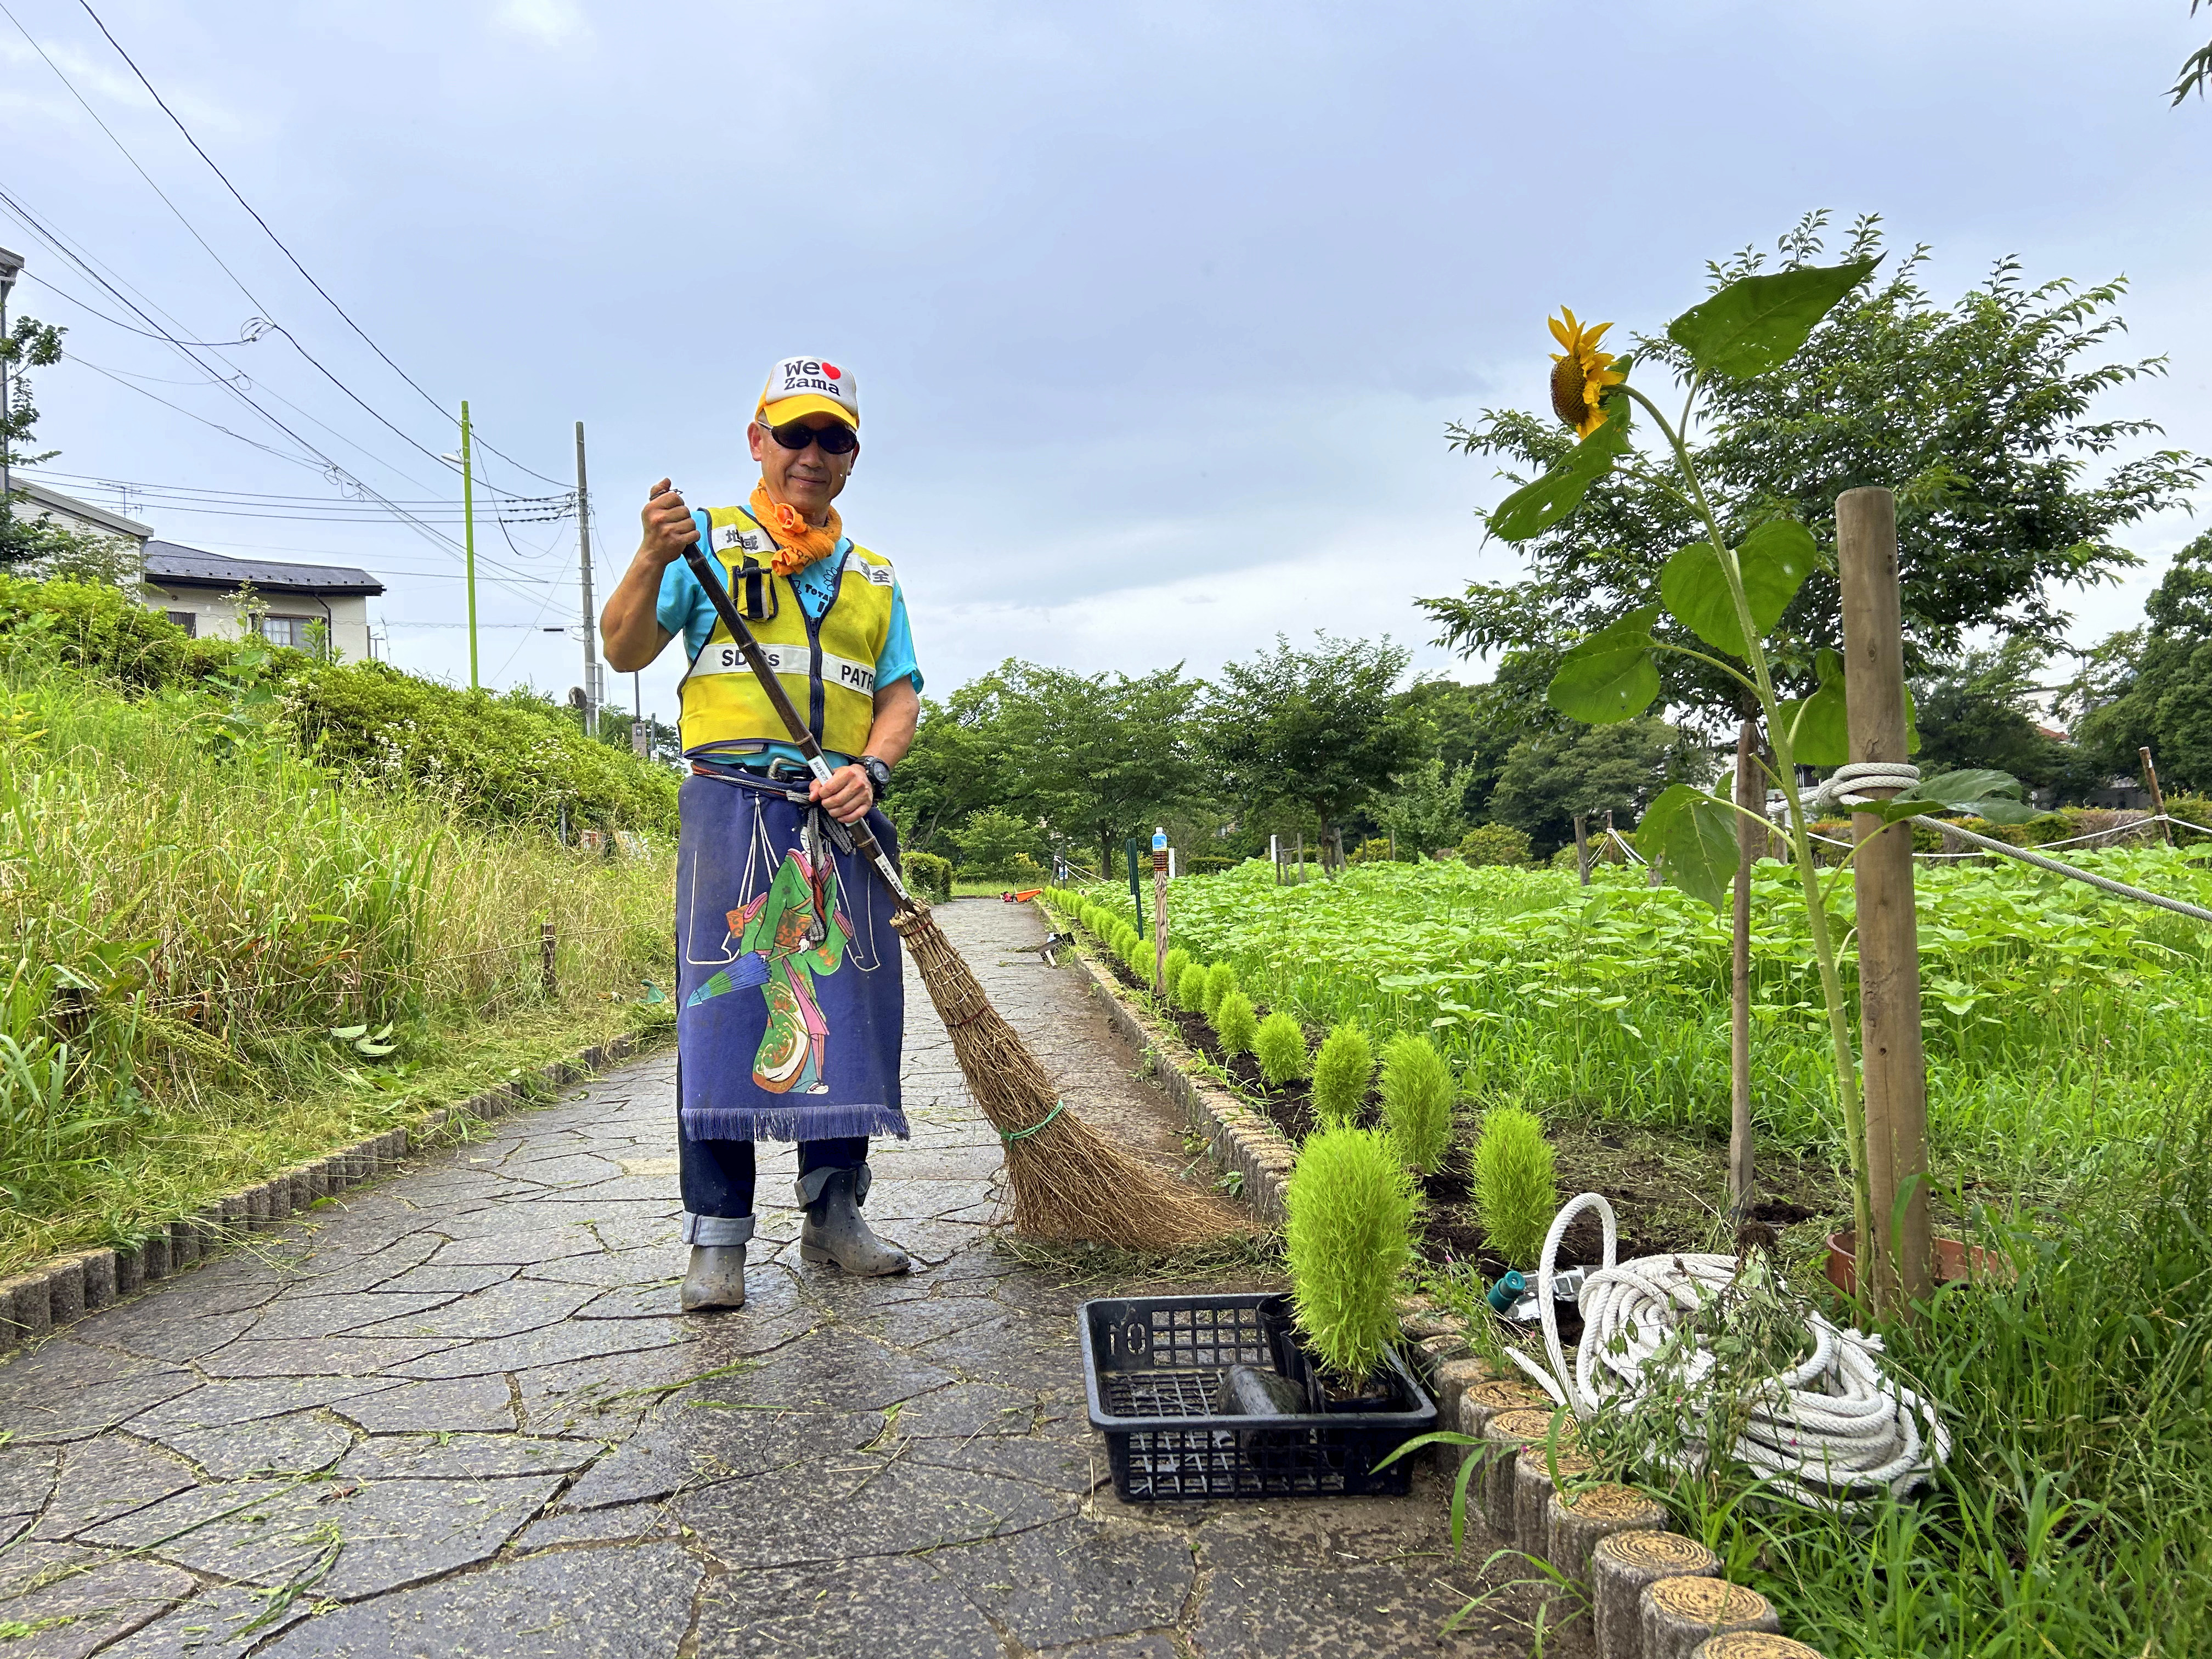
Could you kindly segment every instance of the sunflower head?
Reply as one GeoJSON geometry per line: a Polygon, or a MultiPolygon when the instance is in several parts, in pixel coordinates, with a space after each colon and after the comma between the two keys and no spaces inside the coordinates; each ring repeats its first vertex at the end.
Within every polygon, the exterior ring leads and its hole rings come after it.
{"type": "Polygon", "coordinates": [[[1578,322],[1571,309],[1563,308],[1563,319],[1551,319],[1549,328],[1565,351],[1554,355],[1550,391],[1553,409],[1564,423],[1575,429],[1580,438],[1588,438],[1607,418],[1600,404],[1605,391],[1625,381],[1626,375],[1612,368],[1617,356],[1598,349],[1598,343],[1612,324],[1604,323],[1590,327],[1578,322]]]}

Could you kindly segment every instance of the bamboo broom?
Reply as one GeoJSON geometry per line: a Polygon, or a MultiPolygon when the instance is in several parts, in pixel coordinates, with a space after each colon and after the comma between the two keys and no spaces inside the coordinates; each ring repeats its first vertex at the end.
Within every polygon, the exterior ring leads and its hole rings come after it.
{"type": "MultiPolygon", "coordinates": [[[[1044,1240],[1088,1240],[1133,1248],[1168,1248],[1206,1243],[1245,1228],[1242,1216],[1225,1202],[1184,1186],[1164,1171],[1123,1153],[1068,1110],[1042,1066],[990,1002],[969,965],[934,922],[928,908],[909,894],[896,868],[861,819],[842,826],[894,900],[894,922],[951,1036],[965,1082],[1005,1144],[1016,1231],[1044,1240]]],[[[833,775],[819,744],[792,702],[700,544],[686,545],[683,556],[816,777],[826,784],[833,775]]]]}

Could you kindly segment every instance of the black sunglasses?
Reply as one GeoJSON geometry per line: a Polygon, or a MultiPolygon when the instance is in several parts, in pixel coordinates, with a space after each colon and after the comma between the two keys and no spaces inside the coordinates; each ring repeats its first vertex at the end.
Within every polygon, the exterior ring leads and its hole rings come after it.
{"type": "Polygon", "coordinates": [[[843,455],[854,452],[860,445],[857,432],[840,422],[817,428],[794,422],[765,428],[780,447],[796,453],[817,443],[826,455],[843,455]]]}

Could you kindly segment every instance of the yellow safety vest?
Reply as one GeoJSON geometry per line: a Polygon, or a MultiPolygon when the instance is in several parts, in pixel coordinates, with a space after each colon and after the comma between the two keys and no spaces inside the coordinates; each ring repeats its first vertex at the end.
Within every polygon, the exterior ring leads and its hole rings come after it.
{"type": "MultiPolygon", "coordinates": [[[[891,629],[896,577],[891,562],[857,544],[849,545],[840,562],[836,591],[820,619],[808,618],[790,581],[768,568],[777,544],[744,507],[712,508],[706,542],[732,595],[791,698],[824,749],[850,757],[863,753],[873,723],[875,667],[891,629]]],[[[791,736],[720,617],[679,684],[681,743],[688,754],[711,745],[760,741],[788,742],[791,736]]]]}

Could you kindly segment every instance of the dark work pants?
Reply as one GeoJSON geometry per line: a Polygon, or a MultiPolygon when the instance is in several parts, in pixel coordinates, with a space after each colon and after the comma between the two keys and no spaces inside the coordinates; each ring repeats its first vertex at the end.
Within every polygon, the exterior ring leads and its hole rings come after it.
{"type": "MultiPolygon", "coordinates": [[[[711,1246],[738,1245],[748,1242],[753,1234],[757,1173],[755,1142],[750,1140],[693,1139],[685,1134],[678,1119],[680,1188],[684,1208],[684,1238],[687,1243],[711,1246]]],[[[802,1181],[815,1170],[854,1170],[866,1165],[869,1143],[866,1136],[798,1142],[799,1174],[802,1181]]]]}

